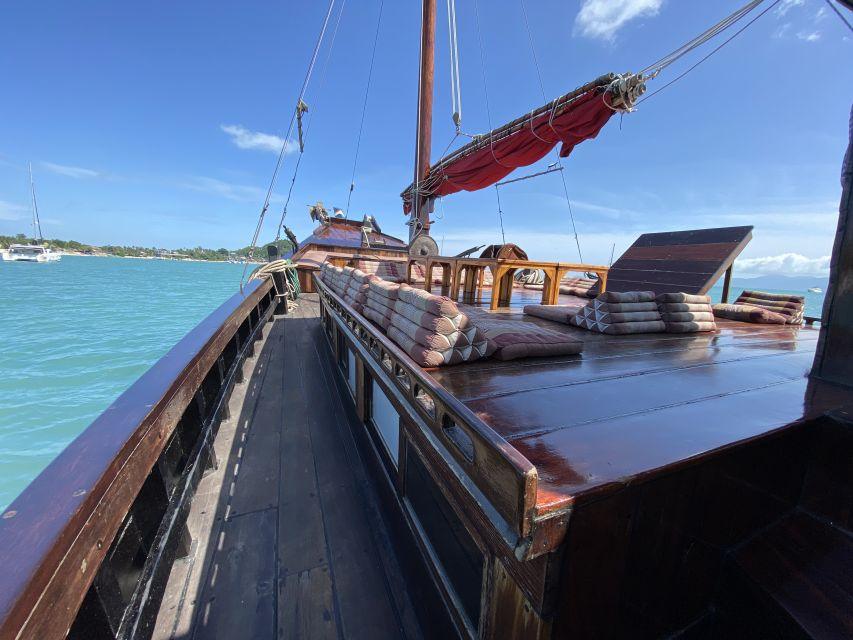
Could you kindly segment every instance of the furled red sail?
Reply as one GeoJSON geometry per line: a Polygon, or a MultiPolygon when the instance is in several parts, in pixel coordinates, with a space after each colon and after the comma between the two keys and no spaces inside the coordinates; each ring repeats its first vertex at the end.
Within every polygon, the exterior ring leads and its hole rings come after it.
{"type": "MultiPolygon", "coordinates": [[[[461,191],[474,191],[493,185],[517,168],[532,164],[546,156],[557,144],[561,144],[560,157],[567,157],[576,146],[585,140],[595,138],[617,109],[613,105],[613,96],[606,91],[618,76],[608,74],[511,123],[475,139],[432,166],[427,178],[418,185],[421,195],[426,198],[445,196],[461,191]]],[[[403,192],[404,208],[407,213],[411,210],[415,187],[411,185],[403,192]]]]}

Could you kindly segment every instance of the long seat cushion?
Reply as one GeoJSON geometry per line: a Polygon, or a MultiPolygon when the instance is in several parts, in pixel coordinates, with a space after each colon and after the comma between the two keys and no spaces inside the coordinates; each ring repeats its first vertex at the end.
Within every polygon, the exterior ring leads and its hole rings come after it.
{"type": "Polygon", "coordinates": [[[740,304],[731,304],[724,303],[712,305],[714,316],[739,321],[760,324],[787,324],[789,319],[785,316],[760,306],[740,304]]]}
{"type": "Polygon", "coordinates": [[[775,313],[785,316],[788,324],[802,324],[805,304],[804,296],[785,294],[780,294],[751,290],[744,290],[734,304],[759,306],[775,313]]]}
{"type": "Polygon", "coordinates": [[[532,322],[495,318],[489,314],[478,314],[471,319],[483,332],[493,347],[493,357],[499,360],[511,360],[520,358],[571,355],[580,353],[583,349],[583,341],[564,332],[542,327],[532,322]]]}

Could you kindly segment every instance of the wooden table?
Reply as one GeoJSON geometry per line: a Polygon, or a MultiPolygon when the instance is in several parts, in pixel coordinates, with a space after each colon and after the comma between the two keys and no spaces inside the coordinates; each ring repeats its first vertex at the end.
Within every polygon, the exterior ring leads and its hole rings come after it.
{"type": "Polygon", "coordinates": [[[559,283],[568,272],[592,272],[598,275],[600,283],[600,293],[606,290],[608,267],[581,263],[570,263],[490,258],[464,258],[440,256],[427,256],[425,257],[408,257],[406,277],[408,282],[412,284],[411,271],[412,265],[416,263],[423,264],[425,269],[424,288],[429,291],[432,285],[432,274],[435,266],[442,266],[442,294],[457,300],[461,287],[464,300],[473,300],[484,287],[485,268],[491,269],[493,280],[493,290],[490,308],[494,310],[500,307],[509,307],[513,288],[513,278],[516,271],[520,269],[542,270],[545,277],[542,293],[542,304],[556,305],[559,298],[559,283]]]}

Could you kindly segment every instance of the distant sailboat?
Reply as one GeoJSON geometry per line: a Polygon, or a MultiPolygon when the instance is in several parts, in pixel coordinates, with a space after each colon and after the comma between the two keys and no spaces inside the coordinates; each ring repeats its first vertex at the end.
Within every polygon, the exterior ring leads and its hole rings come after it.
{"type": "Polygon", "coordinates": [[[35,262],[53,262],[61,260],[60,254],[45,246],[39,217],[31,164],[28,165],[30,181],[32,204],[32,217],[33,235],[37,242],[33,244],[14,244],[10,246],[8,251],[3,253],[2,257],[4,261],[35,262]]]}

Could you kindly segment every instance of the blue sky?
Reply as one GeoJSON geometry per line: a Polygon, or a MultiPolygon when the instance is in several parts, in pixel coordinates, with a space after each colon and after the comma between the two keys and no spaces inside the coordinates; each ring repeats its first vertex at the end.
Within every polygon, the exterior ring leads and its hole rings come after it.
{"type": "MultiPolygon", "coordinates": [[[[0,74],[4,89],[0,107],[0,234],[27,231],[29,212],[26,162],[32,160],[46,235],[100,244],[243,246],[249,242],[266,189],[327,2],[45,2],[36,0],[6,6],[0,25],[0,74]]],[[[823,0],[783,0],[772,10],[700,67],[620,120],[614,117],[597,140],[581,145],[565,163],[565,174],[586,261],[608,262],[613,245],[618,256],[641,232],[754,223],[755,236],[738,273],[826,273],[837,216],[840,164],[845,148],[853,85],[853,40],[823,0]]],[[[547,96],[554,97],[605,72],[641,69],[739,7],[741,0],[709,3],[671,0],[526,0],[547,96]]],[[[301,238],[312,228],[305,205],[320,199],[328,205],[345,206],[379,0],[347,0],[333,47],[325,46],[306,98],[313,119],[287,222],[301,238]]],[[[388,233],[407,235],[398,194],[412,178],[420,2],[386,1],[351,213],[373,213],[388,233]]],[[[513,118],[542,102],[519,0],[482,0],[480,14],[489,102],[493,125],[513,118]]],[[[559,176],[550,175],[501,188],[506,236],[540,259],[577,258],[559,176]]],[[[494,190],[452,196],[438,208],[433,235],[448,253],[500,239],[494,190]]],[[[459,0],[458,8],[464,131],[477,133],[489,129],[473,1],[459,0]]],[[[445,2],[439,2],[433,152],[436,157],[452,138],[445,2]]],[[[272,237],[297,156],[287,154],[263,238],[272,237]]],[[[653,91],[702,56],[707,48],[665,71],[648,86],[653,91]]]]}

